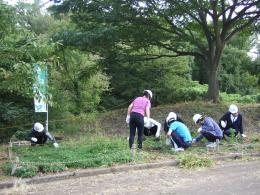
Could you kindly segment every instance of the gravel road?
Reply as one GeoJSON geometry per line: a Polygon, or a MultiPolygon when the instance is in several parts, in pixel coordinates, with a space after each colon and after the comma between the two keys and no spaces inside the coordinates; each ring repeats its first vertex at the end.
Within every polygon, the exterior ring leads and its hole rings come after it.
{"type": "Polygon", "coordinates": [[[31,194],[44,195],[75,194],[79,195],[92,194],[160,194],[190,194],[194,195],[213,194],[219,194],[223,195],[228,194],[239,194],[243,195],[248,194],[260,194],[260,161],[244,161],[242,162],[236,161],[230,162],[222,162],[211,168],[202,168],[194,170],[185,170],[174,167],[164,167],[152,169],[140,170],[86,177],[77,178],[58,181],[47,183],[28,185],[24,185],[14,188],[0,191],[0,194],[31,194]]]}

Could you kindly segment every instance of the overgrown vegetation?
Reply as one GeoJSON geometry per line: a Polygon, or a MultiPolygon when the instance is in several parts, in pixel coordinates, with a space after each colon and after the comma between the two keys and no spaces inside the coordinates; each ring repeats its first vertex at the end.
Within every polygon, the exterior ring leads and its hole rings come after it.
{"type": "MultiPolygon", "coordinates": [[[[144,89],[150,89],[154,92],[153,106],[168,104],[187,101],[204,100],[209,89],[210,79],[217,76],[208,69],[211,59],[206,63],[201,58],[207,58],[207,54],[200,53],[199,48],[207,48],[206,40],[196,21],[191,24],[182,21],[183,28],[188,27],[189,31],[196,37],[190,44],[187,35],[176,38],[173,32],[163,32],[163,29],[169,28],[168,22],[161,22],[168,17],[155,16],[156,11],[147,15],[144,20],[153,15],[150,19],[162,27],[154,31],[155,26],[138,26],[144,22],[136,24],[127,22],[126,26],[122,28],[126,18],[120,16],[120,21],[114,21],[114,14],[120,14],[123,8],[115,12],[120,2],[108,1],[109,5],[116,9],[111,12],[92,12],[81,15],[73,11],[67,15],[62,13],[67,11],[61,4],[51,10],[53,15],[41,12],[41,1],[36,1],[32,4],[20,2],[14,6],[6,5],[6,1],[0,0],[0,24],[1,28],[0,43],[1,47],[0,54],[1,59],[0,66],[0,142],[7,142],[16,131],[28,131],[35,121],[45,122],[46,115],[42,113],[35,113],[33,107],[33,92],[32,87],[35,78],[33,70],[34,64],[48,65],[48,104],[50,121],[60,121],[50,123],[51,129],[57,129],[81,131],[83,127],[77,127],[66,121],[74,121],[101,111],[113,110],[124,107],[135,97],[140,95],[144,89]],[[201,54],[194,57],[177,54],[180,48],[184,51],[193,51],[184,54],[201,54]],[[171,49],[177,44],[176,50],[171,49]],[[195,40],[199,42],[199,46],[194,42],[195,40]],[[94,15],[98,13],[98,18],[94,15]]],[[[259,55],[254,60],[247,55],[248,51],[255,45],[257,50],[257,36],[254,36],[254,31],[251,27],[248,31],[237,34],[228,42],[221,56],[217,79],[221,92],[221,101],[226,102],[252,103],[259,102],[259,55]]],[[[197,9],[202,6],[208,7],[200,10],[211,10],[210,4],[183,6],[181,2],[176,1],[174,6],[181,6],[176,10],[164,10],[162,14],[177,15],[186,13],[190,11],[195,14],[197,9]],[[184,12],[178,13],[183,9],[189,9],[184,12]]],[[[88,10],[88,5],[81,7],[80,1],[75,1],[73,6],[82,10],[88,10]]],[[[124,10],[128,13],[130,4],[125,2],[124,10]]],[[[103,2],[92,2],[89,4],[104,6],[103,2]]],[[[140,10],[151,12],[141,5],[132,7],[141,6],[140,10]]],[[[219,7],[224,6],[217,4],[213,6],[219,7]]],[[[72,5],[68,1],[68,7],[72,5]]]]}
{"type": "MultiPolygon", "coordinates": [[[[181,168],[190,169],[201,167],[211,167],[214,163],[213,157],[220,157],[232,153],[248,154],[260,151],[260,133],[257,134],[249,134],[249,138],[245,140],[233,140],[231,143],[230,140],[224,140],[222,141],[218,151],[212,152],[207,151],[205,144],[205,140],[181,153],[177,153],[172,151],[170,146],[166,146],[164,136],[159,141],[154,138],[147,137],[144,143],[144,147],[143,151],[136,151],[134,159],[128,147],[128,142],[125,138],[103,136],[99,135],[82,137],[76,140],[75,139],[69,140],[60,144],[60,148],[55,148],[50,144],[42,146],[30,147],[32,146],[22,147],[14,147],[12,150],[15,156],[19,157],[19,165],[15,173],[15,176],[20,177],[31,177],[41,173],[53,173],[75,168],[83,168],[111,166],[117,164],[128,163],[133,161],[137,163],[147,162],[151,162],[159,160],[175,159],[180,161],[179,165],[181,168]]],[[[10,175],[12,168],[12,163],[5,163],[2,168],[7,175],[10,175]]]]}
{"type": "MultiPolygon", "coordinates": [[[[245,126],[252,132],[258,131],[259,109],[260,96],[259,89],[259,55],[252,59],[246,54],[254,46],[259,54],[259,44],[253,23],[255,18],[251,15],[259,14],[259,7],[252,5],[256,11],[240,13],[234,21],[229,18],[225,21],[220,18],[213,23],[204,23],[207,19],[201,20],[197,12],[208,10],[204,17],[212,17],[206,14],[224,10],[231,16],[232,11],[241,11],[237,1],[225,1],[225,3],[200,3],[173,1],[166,6],[162,6],[163,1],[157,1],[159,11],[155,9],[157,4],[152,5],[146,0],[146,6],[138,4],[131,5],[137,1],[91,1],[87,4],[81,4],[81,0],[73,1],[66,1],[51,9],[53,15],[42,12],[40,0],[31,4],[20,2],[14,6],[8,5],[6,1],[0,0],[0,132],[0,143],[5,143],[12,139],[24,139],[36,121],[45,123],[47,113],[34,113],[33,96],[32,88],[35,78],[33,66],[37,64],[48,66],[48,86],[49,130],[63,140],[59,150],[55,150],[50,146],[14,149],[21,159],[30,161],[30,154],[40,165],[24,164],[22,169],[18,170],[17,175],[25,177],[34,175],[40,172],[53,172],[78,167],[89,167],[129,162],[129,156],[124,153],[128,151],[124,138],[129,133],[124,121],[125,109],[133,98],[142,94],[144,89],[151,89],[154,94],[152,102],[152,117],[162,122],[170,110],[180,114],[195,136],[196,130],[191,120],[192,115],[199,112],[210,116],[217,120],[227,109],[228,103],[238,103],[241,112],[245,118],[245,126]],[[66,160],[73,161],[81,159],[78,163],[57,163],[50,167],[42,163],[45,153],[55,162],[54,156],[62,162],[64,155],[66,160]],[[222,30],[229,35],[234,35],[232,40],[230,36],[215,44],[220,33],[211,30],[226,28],[226,24],[233,28],[222,30]],[[213,100],[217,99],[219,88],[221,92],[220,99],[223,104],[213,104],[203,101],[207,95],[213,100]],[[114,154],[116,150],[123,152],[117,157],[102,157],[108,149],[114,154]],[[92,136],[98,134],[95,141],[98,146],[86,144],[92,136]],[[91,155],[92,150],[98,153],[95,161],[91,155]],[[240,30],[247,26],[246,31],[236,32],[236,27],[240,30]],[[166,18],[177,18],[173,24],[166,18]],[[105,146],[101,139],[100,134],[104,134],[105,146]],[[222,23],[221,28],[211,28],[222,23]],[[177,34],[171,29],[180,29],[177,34]],[[66,143],[70,136],[74,140],[66,143]],[[71,5],[73,9],[66,14],[71,5]],[[100,7],[94,12],[93,7],[100,7]],[[186,20],[177,21],[178,17],[186,20]],[[205,34],[201,29],[208,29],[205,34]],[[244,14],[248,15],[240,20],[244,14]]],[[[157,153],[168,155],[172,155],[162,141],[158,142],[147,139],[141,161],[157,159],[157,153]]],[[[255,1],[242,1],[249,4],[255,1]]],[[[7,164],[5,170],[11,169],[7,164]]]]}
{"type": "MultiPolygon", "coordinates": [[[[103,136],[95,136],[91,135],[93,136],[88,136],[75,140],[68,140],[65,142],[61,143],[59,148],[55,149],[51,144],[42,146],[30,147],[32,146],[22,147],[13,147],[13,153],[20,158],[19,159],[21,168],[18,168],[15,175],[21,177],[30,177],[40,172],[43,173],[56,172],[63,171],[69,168],[83,168],[92,167],[109,166],[113,164],[122,163],[126,163],[130,161],[130,152],[127,147],[125,140],[118,138],[116,139],[103,136]]],[[[9,174],[11,173],[10,166],[6,165],[5,168],[6,173],[9,174]]]]}

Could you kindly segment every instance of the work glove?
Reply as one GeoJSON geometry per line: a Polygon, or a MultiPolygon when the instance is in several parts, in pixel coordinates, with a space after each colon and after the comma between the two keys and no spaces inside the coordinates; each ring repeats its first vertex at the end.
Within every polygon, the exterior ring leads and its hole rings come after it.
{"type": "Polygon", "coordinates": [[[38,139],[34,137],[33,138],[32,136],[31,141],[36,142],[38,141],[38,139]]]}
{"type": "Polygon", "coordinates": [[[126,123],[129,124],[130,120],[130,115],[127,115],[126,118],[126,123]]]}
{"type": "Polygon", "coordinates": [[[200,133],[202,129],[201,127],[199,128],[198,128],[197,132],[200,133]]]}
{"type": "Polygon", "coordinates": [[[60,147],[59,146],[59,144],[55,142],[54,144],[53,142],[53,146],[56,148],[60,147]]]}
{"type": "Polygon", "coordinates": [[[222,127],[225,128],[227,124],[227,122],[223,121],[220,122],[222,127]]]}
{"type": "Polygon", "coordinates": [[[245,134],[241,134],[242,138],[246,138],[247,136],[245,134]]]}

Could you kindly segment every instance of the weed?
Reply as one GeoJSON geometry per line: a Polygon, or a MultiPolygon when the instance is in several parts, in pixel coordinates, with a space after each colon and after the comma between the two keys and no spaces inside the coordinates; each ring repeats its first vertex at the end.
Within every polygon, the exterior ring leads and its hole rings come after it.
{"type": "Polygon", "coordinates": [[[190,169],[201,167],[211,167],[213,164],[213,160],[210,159],[205,157],[198,157],[194,155],[182,155],[184,156],[180,156],[180,165],[179,165],[181,168],[190,169]]]}
{"type": "MultiPolygon", "coordinates": [[[[130,152],[124,139],[117,138],[117,139],[100,136],[95,137],[81,138],[78,142],[70,140],[66,143],[61,143],[59,148],[54,148],[51,144],[47,144],[43,146],[27,147],[14,147],[13,150],[15,154],[19,157],[22,168],[16,171],[15,175],[21,177],[30,177],[35,175],[39,172],[45,173],[50,172],[54,172],[61,171],[65,170],[69,168],[84,168],[89,167],[110,166],[116,163],[123,163],[130,162],[130,152]]],[[[10,167],[8,171],[10,174],[10,167]]]]}

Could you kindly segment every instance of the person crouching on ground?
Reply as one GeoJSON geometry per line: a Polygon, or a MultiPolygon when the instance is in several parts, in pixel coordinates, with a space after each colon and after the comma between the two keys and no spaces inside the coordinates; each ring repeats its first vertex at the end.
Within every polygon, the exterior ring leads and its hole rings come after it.
{"type": "Polygon", "coordinates": [[[29,135],[28,138],[31,143],[32,146],[35,146],[37,144],[44,144],[49,140],[53,141],[54,148],[59,146],[55,139],[49,132],[45,130],[42,124],[38,122],[36,122],[33,127],[32,130],[29,135]]]}
{"type": "Polygon", "coordinates": [[[194,143],[198,142],[203,138],[205,137],[208,141],[210,143],[206,144],[209,145],[215,143],[218,139],[218,141],[223,138],[223,133],[219,126],[218,125],[211,117],[207,117],[203,116],[200,114],[196,114],[193,116],[193,120],[195,124],[199,126],[198,133],[199,131],[199,135],[195,138],[194,138],[192,142],[194,143]]]}
{"type": "Polygon", "coordinates": [[[152,92],[149,90],[144,90],[143,95],[134,99],[134,101],[129,105],[127,113],[126,122],[129,121],[130,132],[129,141],[129,145],[130,149],[132,148],[134,141],[136,130],[137,127],[138,135],[138,149],[142,149],[142,138],[144,126],[144,116],[146,116],[148,121],[149,119],[150,121],[150,112],[151,104],[150,100],[152,99],[152,92]]]}
{"type": "Polygon", "coordinates": [[[169,129],[166,135],[170,140],[173,147],[172,149],[175,151],[185,151],[183,150],[191,146],[192,140],[192,138],[190,132],[188,128],[184,123],[177,121],[177,116],[174,112],[170,112],[167,117],[166,120],[167,124],[169,125],[169,129]]]}
{"type": "MultiPolygon", "coordinates": [[[[174,112],[170,112],[169,115],[174,115],[175,116],[176,114],[176,120],[184,124],[185,124],[185,123],[181,117],[175,113],[174,112]]],[[[169,125],[166,120],[165,118],[164,125],[164,132],[166,132],[167,133],[169,129],[169,125]]]]}
{"type": "Polygon", "coordinates": [[[150,119],[146,117],[144,117],[144,135],[147,136],[156,136],[154,137],[158,138],[160,137],[161,127],[162,126],[161,123],[160,123],[155,120],[151,118],[150,119]]]}
{"type": "Polygon", "coordinates": [[[231,104],[229,108],[229,111],[227,112],[220,118],[219,123],[220,128],[223,130],[225,136],[226,135],[229,137],[233,136],[231,135],[237,136],[239,132],[242,137],[246,137],[246,136],[243,132],[243,126],[242,115],[238,112],[238,108],[236,105],[232,104],[231,104]]]}

